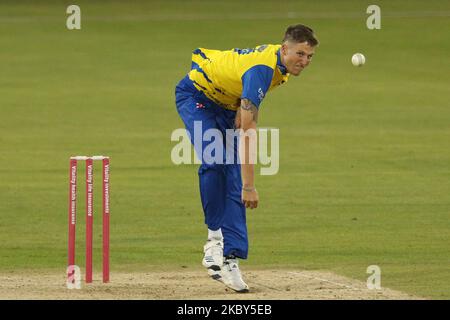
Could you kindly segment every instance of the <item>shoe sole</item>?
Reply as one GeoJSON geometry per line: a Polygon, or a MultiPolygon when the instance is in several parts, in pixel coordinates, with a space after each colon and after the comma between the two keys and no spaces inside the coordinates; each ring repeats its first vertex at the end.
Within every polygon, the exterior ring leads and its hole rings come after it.
{"type": "Polygon", "coordinates": [[[221,275],[217,274],[212,274],[214,275],[210,275],[210,276],[213,280],[220,281],[221,281],[222,278],[221,275]]]}
{"type": "Polygon", "coordinates": [[[207,269],[215,271],[219,271],[221,270],[220,266],[216,265],[212,265],[207,268],[207,269]]]}
{"type": "Polygon", "coordinates": [[[248,288],[244,289],[240,289],[240,290],[232,288],[232,287],[227,285],[224,283],[226,287],[231,289],[238,293],[248,293],[249,291],[249,289],[248,288]]]}
{"type": "Polygon", "coordinates": [[[219,266],[215,265],[214,265],[207,268],[209,276],[214,280],[218,281],[223,283],[226,287],[231,289],[238,293],[247,293],[249,292],[249,288],[238,290],[239,289],[235,289],[227,285],[223,282],[222,277],[219,272],[221,270],[219,266]]]}
{"type": "Polygon", "coordinates": [[[238,293],[248,293],[249,291],[249,289],[245,289],[239,290],[232,289],[234,290],[238,293]]]}
{"type": "Polygon", "coordinates": [[[221,281],[222,278],[220,274],[220,267],[216,265],[215,265],[208,267],[207,270],[210,277],[214,280],[221,281]]]}

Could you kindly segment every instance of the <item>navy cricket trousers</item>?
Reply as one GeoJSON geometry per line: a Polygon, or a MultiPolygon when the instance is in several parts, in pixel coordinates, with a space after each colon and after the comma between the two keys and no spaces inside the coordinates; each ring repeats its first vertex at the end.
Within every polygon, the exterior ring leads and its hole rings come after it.
{"type": "Polygon", "coordinates": [[[195,88],[190,79],[186,76],[177,85],[175,94],[177,110],[184,123],[201,164],[198,170],[201,200],[205,218],[205,222],[209,229],[214,230],[221,228],[224,239],[224,256],[232,255],[245,260],[248,254],[248,239],[246,221],[246,209],[241,200],[242,184],[240,166],[237,161],[238,155],[238,139],[234,139],[234,148],[226,147],[226,129],[234,129],[235,111],[224,109],[213,102],[195,88]],[[195,141],[199,142],[199,124],[201,124],[201,137],[209,129],[218,129],[222,134],[222,150],[223,157],[222,161],[213,161],[204,159],[204,150],[213,141],[205,141],[201,139],[200,143],[194,143],[195,134],[197,134],[195,141]],[[234,162],[227,161],[227,150],[229,155],[233,151],[234,162]]]}

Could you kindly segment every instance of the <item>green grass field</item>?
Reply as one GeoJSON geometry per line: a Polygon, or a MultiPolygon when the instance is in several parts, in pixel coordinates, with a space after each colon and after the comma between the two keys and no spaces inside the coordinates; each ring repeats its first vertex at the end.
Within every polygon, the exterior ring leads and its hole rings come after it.
{"type": "MultiPolygon", "coordinates": [[[[219,3],[204,1],[76,1],[82,12],[82,30],[66,30],[66,11],[69,1],[1,1],[0,10],[0,272],[43,270],[65,271],[67,254],[68,157],[77,154],[105,154],[111,156],[111,271],[201,268],[202,248],[206,235],[199,198],[196,165],[175,166],[170,159],[172,130],[183,127],[175,109],[174,86],[189,70],[191,51],[198,47],[226,49],[279,42],[287,25],[301,22],[313,27],[321,43],[312,64],[303,74],[268,95],[261,108],[259,126],[280,127],[280,170],[277,175],[256,177],[261,202],[259,210],[248,212],[250,255],[244,268],[287,268],[328,270],[363,281],[367,280],[366,267],[375,264],[382,269],[382,286],[433,299],[450,299],[450,91],[449,38],[450,6],[449,1],[375,1],[382,9],[382,30],[367,30],[366,25],[366,7],[374,1],[224,1],[219,3]],[[352,67],[350,59],[354,52],[364,52],[368,62],[361,68],[352,67]]],[[[84,207],[82,200],[79,204],[78,262],[83,267],[84,207]]],[[[100,201],[96,202],[95,265],[100,270],[100,201]]],[[[100,166],[96,166],[96,182],[100,181],[100,166]]],[[[96,201],[102,198],[96,183],[96,201]]],[[[80,200],[85,196],[80,183],[80,200]]]]}

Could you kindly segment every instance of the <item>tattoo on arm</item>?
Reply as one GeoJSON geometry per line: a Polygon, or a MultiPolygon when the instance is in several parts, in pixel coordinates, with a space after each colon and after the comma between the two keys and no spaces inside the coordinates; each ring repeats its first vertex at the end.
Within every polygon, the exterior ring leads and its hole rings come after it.
{"type": "Polygon", "coordinates": [[[244,110],[249,111],[252,113],[253,117],[253,122],[254,120],[256,124],[257,123],[258,117],[258,109],[250,100],[246,99],[242,99],[241,104],[241,108],[244,110]]]}

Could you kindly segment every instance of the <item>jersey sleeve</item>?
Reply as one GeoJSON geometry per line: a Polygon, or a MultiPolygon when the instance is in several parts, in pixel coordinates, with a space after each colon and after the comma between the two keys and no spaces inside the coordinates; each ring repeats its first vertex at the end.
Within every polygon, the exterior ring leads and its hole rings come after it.
{"type": "Polygon", "coordinates": [[[268,66],[264,65],[257,65],[252,67],[245,72],[242,77],[242,84],[243,88],[242,92],[241,99],[248,99],[258,108],[269,88],[272,81],[274,70],[268,66]]]}

